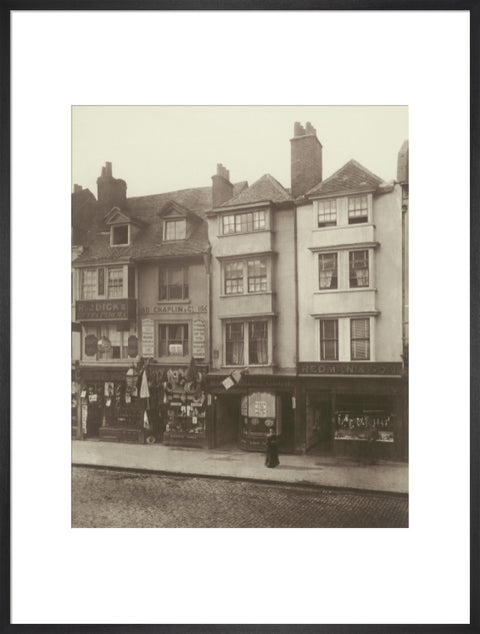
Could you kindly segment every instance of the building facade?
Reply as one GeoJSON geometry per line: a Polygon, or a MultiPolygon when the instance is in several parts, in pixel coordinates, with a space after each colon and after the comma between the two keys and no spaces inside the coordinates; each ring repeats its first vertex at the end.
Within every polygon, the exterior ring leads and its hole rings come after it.
{"type": "Polygon", "coordinates": [[[335,173],[309,190],[303,200],[297,200],[297,240],[298,276],[299,326],[300,330],[297,391],[298,423],[303,428],[305,452],[312,449],[344,455],[360,454],[373,426],[378,442],[380,456],[388,458],[402,458],[406,451],[406,414],[404,410],[403,311],[404,287],[402,213],[402,186],[395,182],[387,183],[352,159],[335,173]]]}
{"type": "Polygon", "coordinates": [[[280,435],[280,451],[302,453],[313,451],[335,455],[358,455],[373,427],[381,457],[406,459],[408,446],[408,142],[399,151],[397,180],[387,183],[353,159],[328,178],[323,179],[323,148],[312,125],[296,123],[291,145],[291,183],[288,189],[267,173],[253,183],[231,183],[228,170],[219,163],[210,186],[128,199],[126,181],[114,178],[108,162],[97,181],[97,197],[76,185],[72,200],[72,349],[72,427],[77,437],[136,442],[152,442],[193,447],[237,447],[253,451],[263,450],[269,429],[280,435]]]}

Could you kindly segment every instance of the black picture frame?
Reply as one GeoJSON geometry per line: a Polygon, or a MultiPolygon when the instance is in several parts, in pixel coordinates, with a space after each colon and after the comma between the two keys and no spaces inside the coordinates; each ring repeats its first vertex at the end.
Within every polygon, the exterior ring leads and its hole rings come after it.
{"type": "Polygon", "coordinates": [[[0,623],[2,632],[71,632],[120,633],[131,634],[140,632],[199,633],[229,632],[254,634],[269,632],[273,634],[354,633],[441,633],[456,634],[480,631],[480,611],[479,573],[480,569],[479,524],[480,435],[479,431],[480,363],[480,223],[478,219],[480,194],[480,142],[479,138],[480,84],[479,52],[480,46],[480,6],[476,1],[432,0],[299,0],[294,4],[289,0],[262,1],[246,0],[225,0],[221,2],[196,0],[166,0],[162,2],[151,0],[55,0],[36,2],[32,0],[8,0],[2,4],[0,16],[0,110],[1,116],[0,139],[0,194],[1,206],[0,251],[2,262],[0,269],[0,309],[2,338],[0,336],[0,380],[3,387],[0,435],[0,457],[1,479],[0,503],[0,623]],[[471,275],[470,282],[471,304],[470,312],[471,328],[470,455],[470,518],[471,540],[470,599],[470,623],[423,625],[407,624],[343,625],[307,624],[283,625],[171,625],[167,624],[149,625],[12,625],[10,621],[10,450],[11,431],[10,422],[10,191],[10,11],[91,10],[113,11],[126,10],[190,10],[194,9],[211,10],[363,10],[469,11],[470,17],[470,68],[471,86],[470,103],[471,147],[470,151],[471,197],[470,219],[471,275]]]}

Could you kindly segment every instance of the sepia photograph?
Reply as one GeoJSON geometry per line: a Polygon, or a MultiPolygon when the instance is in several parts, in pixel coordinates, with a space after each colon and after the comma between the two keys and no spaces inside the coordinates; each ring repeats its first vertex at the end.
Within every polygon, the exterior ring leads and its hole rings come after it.
{"type": "Polygon", "coordinates": [[[408,528],[409,390],[409,143],[407,106],[81,106],[72,106],[71,283],[71,354],[72,528],[408,528]]]}

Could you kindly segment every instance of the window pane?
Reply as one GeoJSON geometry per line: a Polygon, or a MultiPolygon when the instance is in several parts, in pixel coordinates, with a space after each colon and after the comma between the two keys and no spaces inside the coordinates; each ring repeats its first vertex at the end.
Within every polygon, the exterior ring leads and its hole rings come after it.
{"type": "Polygon", "coordinates": [[[354,360],[368,360],[370,356],[370,341],[369,328],[370,322],[368,318],[363,319],[351,319],[351,358],[354,360]]]}
{"type": "Polygon", "coordinates": [[[123,297],[123,268],[119,267],[120,268],[112,268],[108,269],[108,295],[110,298],[119,297],[123,297]]]}
{"type": "Polygon", "coordinates": [[[338,320],[334,319],[329,320],[321,320],[320,325],[320,339],[321,347],[320,345],[321,359],[324,360],[338,360],[338,320]]]}
{"type": "Polygon", "coordinates": [[[318,225],[319,227],[332,225],[336,225],[336,200],[328,200],[324,201],[319,201],[318,206],[318,225]]]}
{"type": "Polygon", "coordinates": [[[128,225],[124,225],[120,226],[116,226],[112,227],[113,235],[113,242],[112,240],[113,245],[121,245],[128,244],[128,225]]]}
{"type": "Polygon", "coordinates": [[[268,326],[267,322],[263,321],[261,322],[249,322],[249,363],[253,365],[258,364],[268,364],[268,326]]]}
{"type": "Polygon", "coordinates": [[[361,196],[357,197],[353,197],[348,199],[348,215],[350,224],[357,222],[366,222],[368,218],[368,201],[366,196],[361,196]]]}
{"type": "Polygon", "coordinates": [[[82,275],[82,295],[83,299],[90,299],[95,298],[96,294],[97,284],[97,269],[84,269],[82,275]]]}
{"type": "Polygon", "coordinates": [[[365,287],[369,286],[369,267],[368,250],[363,250],[361,251],[354,251],[349,253],[350,271],[350,287],[365,287]]]}
{"type": "Polygon", "coordinates": [[[225,276],[225,293],[228,294],[243,293],[243,262],[230,262],[225,264],[224,272],[225,276]]]}
{"type": "Polygon", "coordinates": [[[166,223],[165,240],[176,240],[185,239],[186,235],[186,220],[179,220],[177,221],[167,221],[166,223]]]}
{"type": "Polygon", "coordinates": [[[226,365],[244,365],[244,346],[243,323],[235,323],[226,324],[226,365]]]}
{"type": "Polygon", "coordinates": [[[319,289],[337,288],[337,253],[333,253],[329,254],[319,254],[319,289]]]}
{"type": "Polygon", "coordinates": [[[267,271],[266,262],[263,260],[252,260],[248,262],[248,292],[258,292],[267,290],[267,271]]]}

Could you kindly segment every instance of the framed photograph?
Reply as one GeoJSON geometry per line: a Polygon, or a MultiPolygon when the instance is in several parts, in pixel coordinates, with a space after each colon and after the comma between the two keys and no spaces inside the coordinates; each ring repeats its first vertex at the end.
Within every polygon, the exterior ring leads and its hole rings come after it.
{"type": "MultiPolygon", "coordinates": [[[[478,72],[478,53],[469,41],[478,24],[478,10],[376,11],[322,9],[249,11],[140,6],[100,10],[17,10],[13,3],[2,26],[11,43],[11,164],[12,342],[10,451],[11,513],[3,516],[5,561],[2,623],[8,628],[63,625],[154,631],[324,632],[475,631],[478,627],[478,491],[478,431],[469,432],[478,404],[478,389],[469,390],[470,238],[473,265],[478,267],[476,219],[470,227],[470,120],[475,149],[478,145],[478,79],[470,86],[470,66],[478,72]],[[195,512],[211,508],[201,495],[221,502],[195,524],[195,512]]],[[[470,349],[475,378],[478,346],[470,349]]],[[[477,278],[473,276],[473,307],[477,301],[477,278]]]]}

